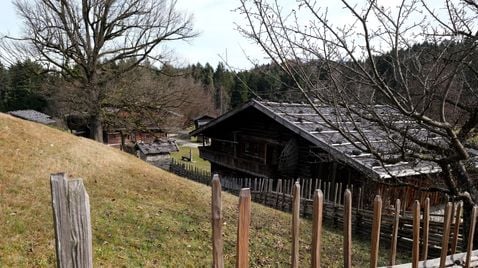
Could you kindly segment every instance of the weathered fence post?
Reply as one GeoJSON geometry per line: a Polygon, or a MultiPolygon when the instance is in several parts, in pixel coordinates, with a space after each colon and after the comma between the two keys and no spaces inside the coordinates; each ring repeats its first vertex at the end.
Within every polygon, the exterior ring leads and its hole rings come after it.
{"type": "Polygon", "coordinates": [[[57,267],[84,267],[88,268],[93,267],[92,256],[92,240],[89,197],[81,179],[68,181],[66,174],[60,173],[51,175],[51,184],[52,204],[54,221],[57,262],[57,267]]]}
{"type": "Polygon", "coordinates": [[[459,228],[460,224],[462,207],[462,203],[460,202],[457,207],[456,210],[455,214],[455,218],[452,241],[451,247],[450,254],[455,254],[458,242],[459,228]]]}
{"type": "Polygon", "coordinates": [[[397,248],[397,239],[399,226],[400,214],[400,207],[401,203],[400,199],[397,199],[395,205],[395,211],[392,235],[391,244],[390,262],[390,266],[396,265],[395,264],[397,248]]]}
{"type": "Polygon", "coordinates": [[[440,268],[446,267],[445,266],[445,264],[448,251],[448,247],[450,231],[450,227],[452,210],[452,205],[449,201],[446,205],[445,209],[444,226],[442,242],[441,254],[440,263],[440,268]]]}
{"type": "Polygon", "coordinates": [[[299,238],[300,234],[299,230],[300,222],[300,207],[301,187],[299,182],[297,180],[293,186],[292,215],[292,246],[291,267],[295,268],[299,268],[299,238]]]}
{"type": "Polygon", "coordinates": [[[412,208],[413,214],[413,239],[412,260],[412,267],[414,268],[418,268],[419,258],[419,253],[420,231],[420,204],[418,200],[415,200],[412,208]]]}
{"type": "Polygon", "coordinates": [[[239,212],[237,234],[237,247],[236,264],[236,268],[248,268],[248,263],[249,231],[250,220],[251,216],[251,193],[249,188],[245,188],[240,190],[239,197],[239,212]]]}
{"type": "Polygon", "coordinates": [[[473,247],[473,241],[475,230],[477,220],[478,212],[478,206],[474,206],[472,211],[471,222],[468,235],[467,251],[465,267],[470,267],[471,258],[473,247]]]}
{"type": "Polygon", "coordinates": [[[321,264],[321,258],[320,254],[321,250],[321,234],[323,218],[323,205],[324,197],[322,191],[318,189],[314,191],[313,202],[313,228],[312,233],[313,231],[312,238],[312,268],[319,268],[321,264]]]}
{"type": "Polygon", "coordinates": [[[371,252],[370,267],[374,268],[377,267],[378,257],[379,244],[380,236],[380,231],[382,212],[382,200],[380,195],[375,196],[374,205],[374,211],[371,240],[371,252]]]}
{"type": "Polygon", "coordinates": [[[212,204],[211,202],[212,210],[212,225],[213,233],[212,237],[213,243],[213,268],[220,268],[224,267],[223,248],[222,228],[223,224],[222,206],[221,199],[221,184],[219,176],[215,173],[212,180],[212,204]]]}
{"type": "Polygon", "coordinates": [[[428,253],[429,233],[430,211],[430,200],[428,197],[425,199],[424,206],[423,227],[423,235],[422,254],[422,260],[426,260],[428,257],[428,253]]]}
{"type": "Polygon", "coordinates": [[[352,255],[352,251],[351,247],[352,241],[352,206],[351,193],[348,189],[345,191],[344,206],[344,217],[343,221],[344,235],[344,248],[343,246],[344,253],[343,251],[344,257],[344,268],[347,268],[352,267],[351,259],[352,255]]]}

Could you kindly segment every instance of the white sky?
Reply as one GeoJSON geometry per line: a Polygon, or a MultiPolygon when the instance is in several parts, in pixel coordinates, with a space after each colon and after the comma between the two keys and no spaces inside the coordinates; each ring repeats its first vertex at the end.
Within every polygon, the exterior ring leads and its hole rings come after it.
{"type": "MultiPolygon", "coordinates": [[[[264,62],[264,58],[260,56],[260,52],[259,48],[241,36],[235,29],[234,21],[239,21],[241,18],[238,14],[232,11],[239,5],[239,1],[233,0],[178,0],[178,9],[193,15],[193,26],[201,35],[188,42],[180,41],[167,44],[168,48],[175,51],[174,55],[176,59],[175,65],[179,64],[182,65],[200,63],[204,65],[207,61],[215,68],[218,63],[227,59],[227,63],[232,67],[237,68],[250,68],[252,65],[247,59],[243,51],[247,51],[247,54],[264,62]]],[[[17,16],[13,5],[10,0],[0,0],[0,33],[5,34],[14,35],[21,31],[21,21],[17,16]]]]}
{"type": "MultiPolygon", "coordinates": [[[[228,65],[234,68],[250,68],[252,65],[247,58],[246,54],[260,63],[266,63],[267,61],[257,45],[252,44],[251,41],[244,38],[235,29],[234,22],[244,24],[244,18],[236,12],[232,11],[240,5],[239,0],[178,0],[178,7],[180,11],[184,11],[193,15],[193,21],[194,27],[200,34],[198,37],[188,42],[180,41],[167,44],[168,48],[173,49],[176,61],[171,64],[178,65],[194,64],[198,62],[202,64],[208,62],[214,67],[221,61],[227,61],[228,65]]],[[[14,34],[19,32],[21,28],[21,22],[17,17],[13,5],[10,0],[0,0],[0,33],[14,34]]],[[[329,0],[320,3],[329,6],[329,18],[331,17],[338,22],[344,22],[351,19],[349,15],[345,15],[341,7],[338,7],[336,0],[329,0]]],[[[296,0],[282,0],[283,5],[288,5],[289,10],[296,4],[296,0]]],[[[399,0],[382,0],[381,5],[392,6],[399,0]]],[[[360,3],[362,1],[352,0],[360,3]]]]}

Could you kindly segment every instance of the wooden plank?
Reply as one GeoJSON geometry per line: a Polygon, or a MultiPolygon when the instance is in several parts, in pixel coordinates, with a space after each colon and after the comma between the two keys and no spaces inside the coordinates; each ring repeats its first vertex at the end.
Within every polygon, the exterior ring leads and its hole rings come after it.
{"type": "Polygon", "coordinates": [[[413,212],[413,237],[412,258],[412,266],[413,268],[417,268],[418,267],[419,259],[419,250],[420,234],[419,236],[420,230],[420,204],[418,200],[415,200],[412,208],[413,212]]]}
{"type": "Polygon", "coordinates": [[[321,265],[321,255],[320,257],[321,249],[321,235],[322,231],[323,211],[323,203],[324,199],[322,191],[319,189],[315,190],[313,200],[314,200],[313,207],[313,214],[312,247],[312,268],[319,268],[321,265]]]}
{"type": "Polygon", "coordinates": [[[236,259],[236,268],[247,268],[249,265],[248,253],[249,245],[249,229],[251,217],[251,193],[249,188],[242,188],[239,194],[239,212],[237,234],[236,259]]]}
{"type": "Polygon", "coordinates": [[[223,222],[222,206],[221,197],[221,184],[219,176],[215,173],[212,180],[212,200],[211,204],[212,216],[212,225],[213,233],[212,237],[213,247],[213,268],[220,268],[224,267],[223,244],[222,232],[223,222]]]}
{"type": "Polygon", "coordinates": [[[449,202],[446,205],[445,209],[444,228],[443,236],[442,241],[442,247],[441,251],[440,266],[438,267],[442,268],[445,267],[445,263],[448,250],[448,244],[449,240],[450,228],[452,204],[453,203],[449,202]]]}
{"type": "Polygon", "coordinates": [[[427,197],[424,202],[424,207],[423,226],[423,237],[422,252],[422,256],[421,260],[426,260],[428,257],[428,253],[429,233],[430,211],[430,199],[427,197]]]}
{"type": "Polygon", "coordinates": [[[343,223],[344,231],[344,245],[343,249],[344,261],[344,268],[348,268],[352,267],[352,246],[351,248],[352,242],[352,206],[351,193],[348,189],[345,191],[344,210],[344,225],[343,223]]]}
{"type": "Polygon", "coordinates": [[[456,252],[457,244],[458,242],[459,228],[461,220],[462,202],[460,202],[457,207],[456,209],[455,218],[455,222],[454,226],[452,242],[451,247],[451,254],[455,254],[456,252]]]}
{"type": "MultiPolygon", "coordinates": [[[[457,268],[462,267],[465,262],[466,257],[467,253],[457,253],[459,254],[450,255],[446,257],[445,263],[445,267],[452,267],[457,268]]],[[[435,259],[431,259],[419,262],[418,268],[435,268],[439,266],[441,259],[440,257],[435,259]]],[[[478,267],[478,250],[474,250],[470,255],[471,255],[470,267],[478,267]]],[[[412,264],[408,263],[406,264],[402,264],[393,266],[381,267],[382,268],[410,268],[412,264]]]]}
{"type": "Polygon", "coordinates": [[[93,267],[93,258],[92,235],[91,227],[90,208],[89,197],[87,193],[82,180],[78,179],[79,180],[70,180],[68,184],[69,188],[69,211],[71,223],[71,234],[70,238],[72,241],[72,249],[70,249],[72,256],[73,267],[82,267],[89,268],[93,267]]]}
{"type": "Polygon", "coordinates": [[[72,261],[69,257],[71,253],[67,250],[71,247],[70,234],[70,227],[68,215],[69,210],[67,201],[68,197],[68,187],[67,176],[61,172],[57,174],[52,174],[50,178],[51,186],[52,205],[54,222],[56,251],[57,261],[57,267],[72,267],[72,261]]]}
{"type": "Polygon", "coordinates": [[[376,268],[378,263],[378,253],[379,247],[380,233],[380,229],[382,213],[382,200],[380,196],[381,195],[377,195],[374,200],[374,215],[372,229],[371,242],[371,246],[370,267],[372,268],[376,268]]]}
{"type": "Polygon", "coordinates": [[[92,267],[92,240],[90,210],[89,197],[86,191],[82,180],[74,180],[68,181],[66,174],[61,173],[57,174],[52,174],[50,178],[52,199],[52,204],[55,232],[55,239],[57,258],[57,267],[92,267]]]}
{"type": "Polygon", "coordinates": [[[470,262],[471,264],[471,258],[473,247],[473,241],[475,230],[476,225],[477,221],[478,210],[478,206],[475,205],[472,210],[471,220],[470,225],[468,236],[467,251],[465,266],[466,268],[471,267],[470,262]]]}
{"type": "Polygon", "coordinates": [[[299,268],[299,242],[300,234],[299,230],[300,224],[300,197],[301,187],[298,181],[294,183],[293,190],[292,213],[292,250],[291,263],[291,267],[295,268],[299,268]]]}
{"type": "Polygon", "coordinates": [[[391,242],[390,263],[391,266],[395,265],[396,256],[397,248],[397,241],[399,225],[400,217],[400,199],[397,199],[395,205],[395,212],[393,226],[392,237],[391,242]]]}

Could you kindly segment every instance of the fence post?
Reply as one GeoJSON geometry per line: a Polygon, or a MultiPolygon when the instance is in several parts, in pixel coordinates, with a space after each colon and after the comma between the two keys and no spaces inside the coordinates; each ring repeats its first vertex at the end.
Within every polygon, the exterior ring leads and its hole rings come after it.
{"type": "Polygon", "coordinates": [[[478,210],[478,206],[475,205],[473,208],[471,218],[471,222],[468,235],[467,251],[465,267],[470,267],[471,257],[472,252],[473,248],[473,241],[475,230],[477,220],[478,210]]]}
{"type": "Polygon", "coordinates": [[[420,231],[420,204],[418,200],[415,200],[413,204],[412,210],[413,212],[413,238],[412,259],[412,267],[414,268],[418,268],[419,258],[419,253],[420,231]]]}
{"type": "Polygon", "coordinates": [[[397,250],[397,239],[399,226],[400,214],[400,207],[401,203],[400,198],[396,200],[395,208],[395,212],[394,219],[392,236],[391,243],[390,263],[390,267],[391,266],[395,265],[396,254],[397,250]]]}
{"type": "Polygon", "coordinates": [[[462,203],[460,202],[457,207],[456,210],[455,216],[455,220],[453,234],[453,238],[451,246],[450,254],[455,254],[458,242],[459,231],[460,221],[461,219],[462,203]]]}
{"type": "Polygon", "coordinates": [[[430,200],[428,196],[425,200],[424,207],[423,226],[423,235],[422,254],[422,260],[426,260],[428,257],[428,248],[429,238],[429,234],[430,208],[430,200]]]}
{"type": "Polygon", "coordinates": [[[297,180],[293,186],[292,215],[292,248],[291,267],[295,268],[299,268],[299,238],[300,234],[299,230],[300,222],[300,199],[301,187],[299,182],[297,180]]]}
{"type": "Polygon", "coordinates": [[[321,258],[320,254],[321,250],[321,235],[323,215],[323,195],[322,190],[318,189],[314,191],[313,202],[313,228],[312,233],[313,231],[312,238],[312,268],[320,268],[321,258]]]}
{"type": "Polygon", "coordinates": [[[352,267],[351,259],[352,255],[351,243],[352,237],[352,207],[351,193],[348,189],[345,191],[344,214],[343,224],[344,232],[344,248],[343,246],[344,252],[343,251],[344,256],[344,268],[348,268],[352,267]]]}
{"type": "Polygon", "coordinates": [[[451,202],[447,202],[445,209],[444,226],[442,242],[441,254],[440,263],[440,268],[444,267],[448,250],[449,237],[450,233],[451,214],[452,206],[451,202]]]}
{"type": "Polygon", "coordinates": [[[236,268],[248,268],[248,249],[250,217],[251,217],[251,193],[249,188],[245,188],[240,190],[239,197],[239,212],[237,234],[237,247],[236,264],[236,268]]]}
{"type": "Polygon", "coordinates": [[[222,225],[223,226],[222,220],[223,220],[222,210],[221,195],[221,184],[219,176],[215,173],[212,180],[212,203],[211,201],[212,209],[212,223],[213,233],[212,237],[213,243],[213,268],[220,268],[224,267],[223,250],[222,225]]]}
{"type": "Polygon", "coordinates": [[[68,180],[66,175],[62,173],[52,174],[50,178],[51,186],[52,204],[55,232],[55,239],[57,259],[57,267],[84,267],[88,268],[93,267],[92,260],[92,239],[89,198],[82,180],[68,180]]]}
{"type": "Polygon", "coordinates": [[[375,196],[374,205],[374,212],[372,229],[371,242],[371,252],[370,267],[374,268],[377,267],[378,257],[379,244],[380,236],[380,231],[382,212],[382,200],[380,195],[375,196]]]}

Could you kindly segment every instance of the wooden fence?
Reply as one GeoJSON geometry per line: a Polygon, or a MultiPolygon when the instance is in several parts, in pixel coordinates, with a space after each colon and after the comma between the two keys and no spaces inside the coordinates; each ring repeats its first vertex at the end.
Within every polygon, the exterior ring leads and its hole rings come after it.
{"type": "MultiPolygon", "coordinates": [[[[301,194],[300,211],[303,217],[311,217],[313,213],[313,195],[316,189],[320,189],[323,193],[324,201],[324,221],[339,227],[343,224],[342,216],[344,211],[345,193],[346,188],[351,192],[351,199],[353,207],[351,217],[354,228],[354,233],[368,237],[371,233],[373,218],[373,208],[364,202],[364,190],[360,187],[348,186],[341,183],[332,184],[331,182],[318,179],[298,179],[301,186],[301,194]]],[[[287,212],[292,210],[292,192],[296,181],[292,179],[246,178],[238,178],[222,177],[221,182],[222,189],[231,193],[238,195],[242,188],[249,188],[253,201],[287,212]]],[[[383,205],[382,227],[380,238],[383,243],[390,243],[394,232],[393,225],[398,214],[400,218],[397,229],[397,248],[406,250],[412,247],[413,225],[413,215],[410,210],[404,209],[414,204],[407,198],[401,202],[397,213],[397,206],[396,201],[386,197],[382,199],[383,205]]],[[[430,246],[428,254],[432,256],[441,256],[441,242],[443,231],[444,211],[434,212],[428,211],[429,219],[422,219],[427,222],[430,229],[427,242],[430,246]]],[[[177,161],[172,161],[171,172],[198,182],[210,185],[211,174],[207,171],[201,170],[191,165],[177,161]]],[[[450,235],[454,244],[452,248],[461,251],[465,249],[462,233],[461,205],[455,201],[452,205],[452,215],[453,220],[450,227],[452,231],[450,235]]],[[[422,211],[426,208],[425,201],[431,198],[443,200],[443,205],[447,202],[446,197],[436,193],[432,195],[422,193],[417,195],[418,200],[423,204],[422,211]]]]}
{"type": "MultiPolygon", "coordinates": [[[[92,242],[88,195],[81,180],[68,180],[64,174],[52,174],[51,181],[52,203],[55,229],[57,262],[57,267],[92,267],[92,242]]],[[[443,234],[441,242],[442,250],[439,258],[427,260],[428,256],[430,227],[428,223],[429,215],[429,199],[425,199],[424,214],[421,214],[421,206],[418,200],[414,201],[412,212],[412,262],[407,264],[395,265],[398,235],[397,231],[402,220],[397,212],[394,218],[390,252],[389,267],[399,268],[412,267],[478,267],[478,250],[472,252],[473,244],[473,239],[468,239],[467,249],[465,253],[454,254],[453,243],[449,243],[450,233],[452,229],[452,205],[449,201],[445,208],[445,215],[443,225],[443,234]],[[447,256],[450,250],[452,255],[447,256]]],[[[239,205],[237,229],[236,254],[236,267],[249,267],[249,227],[251,220],[251,206],[252,194],[250,188],[242,188],[239,194],[239,205]]],[[[222,231],[223,220],[221,193],[221,184],[219,176],[215,175],[212,181],[211,213],[212,233],[212,267],[224,268],[223,240],[222,231]]],[[[323,191],[317,188],[313,194],[311,211],[313,220],[311,252],[311,267],[321,267],[321,240],[323,216],[326,209],[323,191]]],[[[299,249],[299,235],[300,225],[299,216],[301,212],[301,186],[297,181],[292,187],[291,209],[292,213],[291,239],[292,243],[291,252],[291,267],[295,268],[300,266],[299,249]]],[[[343,252],[344,267],[352,267],[352,238],[353,220],[352,193],[349,189],[345,190],[343,209],[341,217],[344,232],[343,247],[343,252]]],[[[381,230],[384,225],[382,210],[383,203],[381,196],[377,195],[374,200],[371,232],[370,267],[377,267],[381,230]]],[[[478,207],[474,207],[472,213],[472,221],[469,232],[469,237],[473,237],[478,213],[478,207]]],[[[395,204],[399,209],[400,205],[399,199],[395,204]]]]}
{"type": "Polygon", "coordinates": [[[190,164],[185,163],[180,161],[178,161],[173,158],[170,165],[169,171],[175,174],[204,184],[209,185],[211,182],[210,178],[212,176],[210,172],[202,169],[200,169],[190,164]]]}
{"type": "MultiPolygon", "coordinates": [[[[350,199],[352,203],[351,218],[354,233],[369,237],[373,226],[374,213],[373,208],[366,208],[363,203],[363,192],[361,188],[347,189],[341,183],[334,186],[329,182],[318,182],[317,186],[324,194],[324,220],[338,227],[343,225],[343,215],[345,207],[345,192],[350,192],[350,199]]],[[[263,178],[249,179],[231,179],[225,178],[221,185],[228,191],[234,193],[238,192],[238,187],[251,188],[252,199],[259,203],[285,211],[292,211],[294,180],[278,180],[275,187],[272,180],[263,178]]],[[[398,214],[400,218],[397,228],[397,248],[408,249],[413,246],[413,213],[402,209],[401,203],[394,202],[393,206],[382,206],[382,225],[380,239],[386,243],[390,243],[394,231],[393,227],[398,214]]],[[[429,198],[425,198],[422,202],[421,210],[427,211],[427,216],[422,219],[429,227],[429,233],[427,237],[430,256],[440,256],[442,244],[444,213],[431,214],[429,198]]],[[[450,225],[451,230],[450,239],[453,243],[453,252],[464,249],[463,239],[461,203],[452,203],[452,216],[453,220],[450,225]]],[[[301,203],[299,211],[304,216],[311,217],[313,213],[313,194],[309,194],[317,189],[311,189],[311,180],[299,180],[306,186],[301,189],[301,203]]]]}

